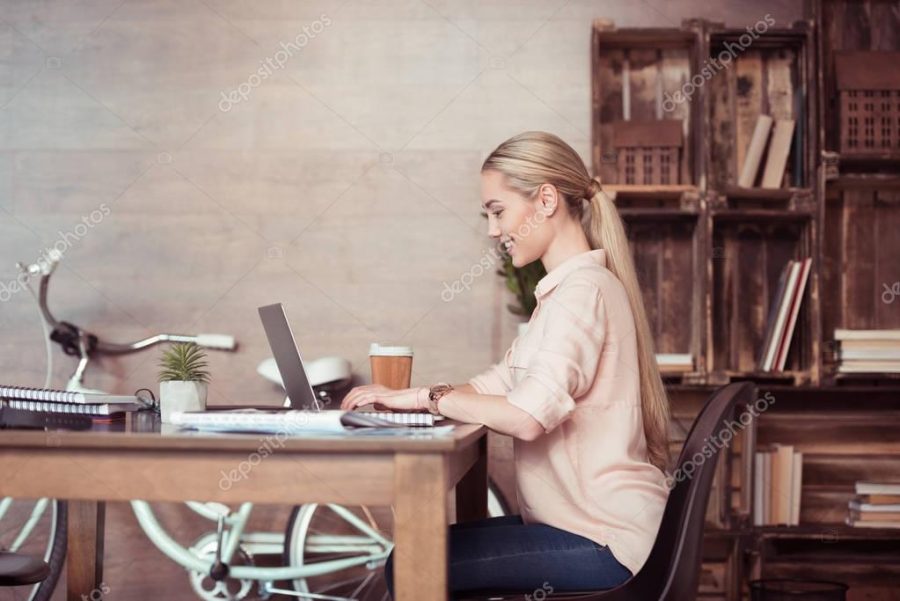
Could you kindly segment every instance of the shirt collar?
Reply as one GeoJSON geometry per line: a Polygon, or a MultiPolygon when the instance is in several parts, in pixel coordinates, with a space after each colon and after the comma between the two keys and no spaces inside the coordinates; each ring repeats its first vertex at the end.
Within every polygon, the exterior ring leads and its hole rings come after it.
{"type": "Polygon", "coordinates": [[[570,273],[582,267],[595,264],[606,267],[606,254],[604,249],[596,249],[575,255],[567,259],[558,265],[541,279],[535,287],[535,298],[541,298],[545,296],[559,284],[570,273]]]}

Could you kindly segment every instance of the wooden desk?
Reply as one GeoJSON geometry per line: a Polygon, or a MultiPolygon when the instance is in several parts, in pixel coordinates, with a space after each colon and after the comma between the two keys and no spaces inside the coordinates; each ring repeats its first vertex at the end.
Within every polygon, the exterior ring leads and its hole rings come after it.
{"type": "Polygon", "coordinates": [[[234,481],[231,486],[220,486],[223,476],[260,450],[264,435],[211,435],[183,432],[140,431],[131,423],[120,432],[4,431],[0,439],[0,495],[21,498],[51,497],[69,500],[68,601],[79,601],[102,582],[103,532],[103,501],[172,501],[203,500],[233,504],[244,502],[297,505],[312,502],[328,502],[349,505],[394,505],[395,515],[394,579],[397,599],[404,601],[447,598],[447,493],[455,486],[458,521],[485,517],[487,502],[487,428],[475,425],[458,425],[453,435],[412,438],[287,438],[253,467],[247,478],[234,481]]]}

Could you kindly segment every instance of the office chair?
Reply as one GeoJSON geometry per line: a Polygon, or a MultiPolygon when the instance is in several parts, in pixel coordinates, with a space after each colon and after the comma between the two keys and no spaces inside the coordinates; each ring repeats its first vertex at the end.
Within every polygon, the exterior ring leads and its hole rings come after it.
{"type": "MultiPolygon", "coordinates": [[[[633,578],[616,588],[598,592],[571,592],[546,594],[546,598],[573,601],[686,601],[695,599],[697,595],[705,517],[712,482],[718,457],[714,456],[695,468],[692,477],[677,479],[668,499],[657,538],[645,565],[633,578]]],[[[732,418],[735,408],[754,402],[757,388],[748,382],[730,384],[716,391],[707,402],[692,426],[678,460],[678,468],[690,462],[697,453],[701,455],[711,436],[719,434],[725,429],[725,421],[732,418]]],[[[501,599],[521,599],[524,594],[534,596],[534,591],[490,591],[486,590],[463,594],[464,601],[497,601],[501,599]]]]}
{"type": "Polygon", "coordinates": [[[16,553],[0,551],[0,587],[10,587],[35,584],[44,580],[50,573],[49,565],[42,560],[31,556],[16,553]]]}

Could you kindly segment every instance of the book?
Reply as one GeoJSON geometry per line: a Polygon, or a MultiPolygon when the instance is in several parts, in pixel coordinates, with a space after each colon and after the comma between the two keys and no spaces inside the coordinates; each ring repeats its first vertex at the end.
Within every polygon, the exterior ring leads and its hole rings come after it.
{"type": "Polygon", "coordinates": [[[837,328],[834,335],[835,340],[843,341],[847,340],[886,341],[900,341],[900,329],[872,330],[863,330],[845,329],[837,328]]]}
{"type": "Polygon", "coordinates": [[[900,522],[900,511],[886,512],[862,512],[854,510],[851,510],[850,515],[851,519],[858,521],[889,521],[893,522],[895,521],[900,522]]]}
{"type": "Polygon", "coordinates": [[[790,311],[788,315],[788,320],[781,340],[778,346],[774,367],[775,371],[783,371],[786,363],[788,352],[804,295],[806,286],[811,268],[812,258],[806,258],[801,261],[799,279],[793,292],[793,296],[790,302],[790,311]]]}
{"type": "Polygon", "coordinates": [[[854,520],[848,517],[846,523],[850,526],[855,527],[878,528],[894,528],[892,529],[900,528],[900,522],[886,521],[866,521],[854,520]]]}
{"type": "Polygon", "coordinates": [[[760,115],[757,120],[740,173],[738,181],[739,186],[748,188],[753,187],[756,180],[762,156],[767,144],[773,121],[771,117],[767,115],[760,115]]]}
{"type": "Polygon", "coordinates": [[[838,359],[842,361],[877,361],[881,360],[886,361],[900,361],[900,344],[895,348],[844,348],[845,343],[841,343],[841,347],[837,354],[838,359]]]}
{"type": "Polygon", "coordinates": [[[125,403],[111,404],[107,403],[97,404],[58,403],[45,401],[31,401],[16,399],[0,399],[0,404],[18,410],[36,412],[104,416],[109,416],[129,412],[137,411],[145,407],[140,403],[125,403]]]}
{"type": "Polygon", "coordinates": [[[758,355],[757,364],[759,370],[764,370],[767,355],[774,336],[774,330],[780,304],[783,297],[788,275],[791,269],[791,260],[782,269],[777,286],[776,291],[771,300],[767,320],[766,332],[763,344],[758,355]]]}
{"type": "Polygon", "coordinates": [[[884,494],[866,494],[862,495],[859,495],[849,502],[875,506],[892,505],[898,505],[898,510],[900,510],[900,495],[884,494]]]}
{"type": "Polygon", "coordinates": [[[772,371],[775,365],[776,355],[782,341],[789,316],[790,306],[798,281],[800,273],[800,262],[796,261],[789,261],[790,268],[785,285],[780,299],[778,303],[778,310],[771,340],[762,367],[762,371],[772,371]]]}
{"type": "Polygon", "coordinates": [[[775,189],[781,189],[794,131],[795,121],[787,119],[783,120],[779,119],[775,122],[761,184],[761,188],[775,189]]]}
{"type": "Polygon", "coordinates": [[[0,397],[11,399],[77,404],[91,404],[142,403],[135,395],[114,395],[74,392],[62,390],[8,386],[0,385],[0,397]]]}
{"type": "Polygon", "coordinates": [[[763,494],[764,500],[763,511],[764,525],[772,524],[772,494],[771,496],[772,482],[773,452],[764,452],[763,473],[763,482],[764,490],[763,494]]]}
{"type": "Polygon", "coordinates": [[[799,452],[795,452],[792,457],[793,463],[791,477],[791,500],[789,521],[789,525],[799,525],[802,490],[802,478],[803,454],[799,452]]]}
{"type": "Polygon", "coordinates": [[[900,350],[900,339],[896,340],[884,339],[845,339],[839,341],[841,351],[872,352],[887,352],[900,350]]]}
{"type": "Polygon", "coordinates": [[[838,366],[838,372],[843,373],[900,373],[900,362],[882,361],[860,361],[856,362],[841,362],[838,366]]]}
{"type": "Polygon", "coordinates": [[[793,487],[792,483],[793,471],[793,445],[778,445],[772,456],[772,479],[771,494],[772,498],[771,505],[772,509],[771,522],[775,524],[790,525],[792,503],[791,494],[793,487]]]}
{"type": "Polygon", "coordinates": [[[765,464],[768,453],[756,452],[754,455],[754,484],[753,495],[754,499],[753,508],[753,526],[761,526],[766,524],[765,505],[764,499],[765,493],[768,489],[765,482],[765,464]]]}
{"type": "Polygon", "coordinates": [[[855,484],[855,493],[858,495],[900,495],[900,483],[884,483],[857,481],[855,484]]]}
{"type": "Polygon", "coordinates": [[[690,354],[664,353],[657,353],[656,358],[659,370],[663,373],[683,373],[693,370],[693,356],[690,354]]]}
{"type": "Polygon", "coordinates": [[[900,503],[871,503],[861,500],[865,497],[859,497],[849,501],[848,506],[850,510],[861,512],[879,513],[882,512],[900,512],[900,503]]]}

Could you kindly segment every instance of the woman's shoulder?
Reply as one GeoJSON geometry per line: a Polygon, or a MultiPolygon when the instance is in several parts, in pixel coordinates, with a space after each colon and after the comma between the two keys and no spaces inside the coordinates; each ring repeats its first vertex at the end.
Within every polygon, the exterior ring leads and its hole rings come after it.
{"type": "Polygon", "coordinates": [[[568,274],[559,284],[559,291],[572,291],[576,288],[581,287],[593,288],[601,295],[612,299],[627,298],[624,287],[616,275],[604,266],[596,263],[582,266],[568,274]]]}

